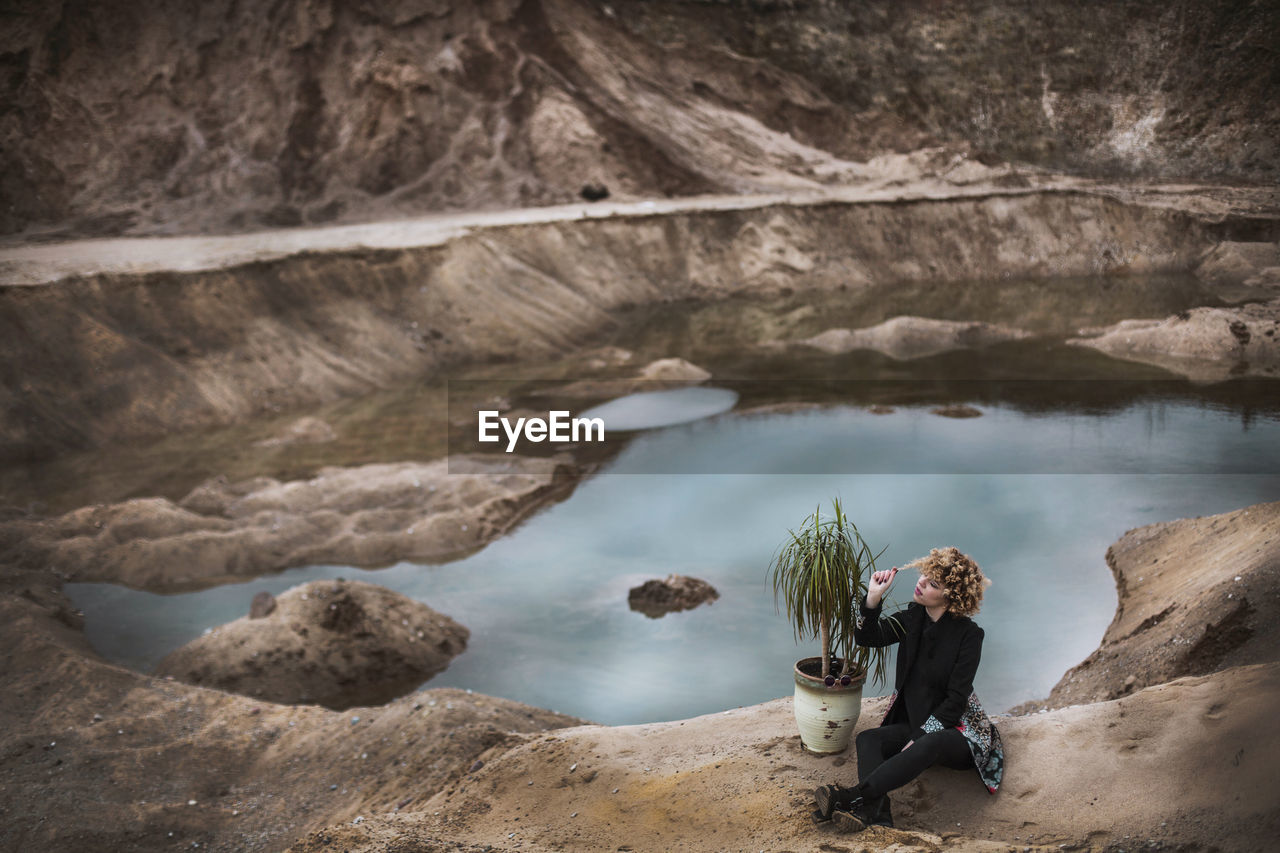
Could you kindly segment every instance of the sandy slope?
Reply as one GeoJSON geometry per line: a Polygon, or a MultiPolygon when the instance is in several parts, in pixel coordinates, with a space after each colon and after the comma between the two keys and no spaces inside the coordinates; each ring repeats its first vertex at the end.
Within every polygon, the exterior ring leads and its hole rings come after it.
{"type": "MultiPolygon", "coordinates": [[[[896,843],[907,849],[985,849],[1029,844],[1076,849],[1190,845],[1227,850],[1262,850],[1280,828],[1270,783],[1277,754],[1276,738],[1266,735],[1280,690],[1280,664],[1233,668],[1207,677],[1177,679],[1118,700],[999,721],[1009,758],[1004,787],[991,797],[972,771],[931,770],[894,796],[898,831],[880,830],[853,840],[813,826],[808,817],[810,792],[818,783],[855,780],[852,763],[802,752],[787,699],[672,723],[616,727],[583,726],[529,737],[425,803],[392,816],[372,817],[355,826],[331,827],[290,848],[297,853],[329,849],[381,850],[384,843],[446,838],[507,850],[813,850],[824,844],[881,847],[896,843]]],[[[885,701],[866,700],[858,730],[877,723],[885,701]]]]}
{"type": "Polygon", "coordinates": [[[386,813],[439,790],[449,779],[465,773],[479,753],[522,734],[573,724],[577,719],[512,702],[453,689],[428,690],[379,707],[331,711],[315,706],[285,706],[142,675],[104,662],[90,650],[74,614],[51,574],[3,570],[0,580],[0,851],[123,851],[192,849],[278,851],[312,828],[366,814],[386,813]]]}
{"type": "Polygon", "coordinates": [[[1109,548],[1106,556],[1121,594],[1117,612],[1098,650],[1065,674],[1044,703],[1028,703],[1033,707],[1054,707],[1109,699],[1180,676],[1201,674],[1232,666],[1280,661],[1278,581],[1280,577],[1280,501],[1212,516],[1159,523],[1132,530],[1109,548]]]}

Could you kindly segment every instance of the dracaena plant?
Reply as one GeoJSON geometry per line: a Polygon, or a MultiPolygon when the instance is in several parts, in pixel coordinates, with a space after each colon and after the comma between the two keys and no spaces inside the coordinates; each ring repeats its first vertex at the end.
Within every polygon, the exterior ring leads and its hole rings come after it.
{"type": "Polygon", "coordinates": [[[855,646],[853,635],[855,608],[866,596],[866,580],[875,569],[875,561],[884,551],[874,554],[856,527],[845,515],[838,498],[833,500],[833,514],[827,518],[822,518],[820,506],[806,518],[798,530],[793,530],[775,555],[769,569],[776,605],[782,601],[798,642],[817,637],[821,643],[822,678],[829,676],[833,647],[837,648],[843,661],[841,677],[859,669],[876,681],[882,680],[886,673],[888,649],[855,646]]]}

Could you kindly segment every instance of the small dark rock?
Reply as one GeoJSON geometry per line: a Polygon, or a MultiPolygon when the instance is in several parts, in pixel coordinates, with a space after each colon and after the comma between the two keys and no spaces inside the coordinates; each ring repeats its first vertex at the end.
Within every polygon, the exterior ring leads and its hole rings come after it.
{"type": "Polygon", "coordinates": [[[276,598],[269,592],[264,590],[257,593],[252,600],[249,615],[251,619],[257,619],[264,618],[274,612],[277,606],[276,598]]]}
{"type": "Polygon", "coordinates": [[[671,574],[662,580],[652,579],[630,590],[628,598],[630,608],[652,618],[658,618],[670,612],[692,609],[703,603],[717,599],[720,594],[708,583],[700,579],[675,574],[671,574]]]}
{"type": "Polygon", "coordinates": [[[931,409],[931,413],[940,416],[959,419],[968,418],[979,417],[983,414],[980,410],[970,406],[959,404],[942,406],[931,409]]]}
{"type": "Polygon", "coordinates": [[[478,759],[471,764],[471,765],[468,771],[469,773],[473,773],[479,770],[484,766],[484,762],[478,759]]]}
{"type": "Polygon", "coordinates": [[[581,189],[580,194],[583,199],[593,202],[607,198],[610,194],[608,188],[602,184],[594,183],[587,183],[581,189]]]}

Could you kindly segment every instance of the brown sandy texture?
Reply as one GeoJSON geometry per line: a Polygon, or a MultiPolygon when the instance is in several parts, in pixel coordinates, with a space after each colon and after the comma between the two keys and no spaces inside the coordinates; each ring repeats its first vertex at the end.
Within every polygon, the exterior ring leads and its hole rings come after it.
{"type": "Polygon", "coordinates": [[[1092,348],[1116,358],[1154,365],[1196,381],[1213,382],[1241,376],[1280,377],[1280,281],[1280,243],[1223,241],[1206,252],[1194,270],[1195,275],[1225,303],[1253,301],[1236,307],[1199,307],[1162,319],[1131,319],[1103,328],[1080,330],[1080,337],[1067,340],[1069,344],[1092,348]]]}
{"type": "Polygon", "coordinates": [[[1025,708],[1062,706],[1106,700],[1185,675],[1197,675],[1242,665],[1280,661],[1277,627],[1280,623],[1280,502],[1270,502],[1218,515],[1158,523],[1131,530],[1109,548],[1106,557],[1116,581],[1119,600],[1116,614],[1098,649],[1080,664],[1066,672],[1044,703],[1028,703],[1025,708]]]}
{"type": "Polygon", "coordinates": [[[246,616],[221,626],[175,650],[159,663],[155,674],[281,704],[317,704],[338,710],[356,705],[378,705],[402,695],[447,668],[451,659],[465,650],[469,629],[426,605],[388,589],[361,581],[316,581],[294,587],[275,598],[275,608],[261,618],[246,616]]]}
{"type": "Polygon", "coordinates": [[[835,354],[861,349],[877,350],[899,361],[922,358],[953,350],[980,348],[1007,341],[1023,339],[1032,336],[1029,332],[1000,325],[983,322],[962,322],[910,316],[899,316],[872,327],[854,330],[844,329],[831,329],[799,343],[835,354]]]}
{"type": "Polygon", "coordinates": [[[1241,376],[1280,377],[1280,298],[1264,304],[1252,304],[1231,308],[1196,308],[1162,320],[1126,320],[1102,330],[1094,337],[1069,339],[1068,344],[1093,348],[1114,357],[1158,366],[1197,381],[1213,382],[1241,376]]]}
{"type": "MultiPolygon", "coordinates": [[[[859,836],[843,836],[810,823],[811,791],[818,784],[857,777],[850,757],[822,758],[801,751],[788,698],[678,722],[607,728],[590,725],[531,736],[425,802],[397,814],[369,817],[358,825],[332,825],[293,846],[293,853],[340,849],[366,853],[443,838],[498,850],[830,850],[1006,850],[1026,847],[1075,850],[1204,849],[1251,851],[1264,850],[1280,827],[1270,781],[1280,749],[1268,732],[1280,690],[1280,664],[1234,668],[1205,677],[1178,679],[1114,701],[1024,717],[998,719],[1009,758],[1002,790],[989,796],[975,772],[933,768],[894,795],[895,830],[872,829],[859,836]]],[[[865,699],[858,730],[877,724],[885,704],[865,699]]]]}
{"type": "Polygon", "coordinates": [[[116,504],[87,506],[55,518],[19,517],[0,522],[0,562],[31,569],[50,568],[68,580],[113,582],[155,591],[197,588],[320,562],[379,568],[401,560],[444,562],[474,551],[502,535],[534,510],[571,492],[583,472],[562,457],[455,456],[426,463],[409,462],[323,469],[312,479],[284,482],[264,477],[229,484],[219,477],[198,487],[176,504],[164,498],[140,498],[116,504]]]}
{"type": "Polygon", "coordinates": [[[329,424],[317,418],[310,416],[305,416],[295,420],[277,434],[256,442],[257,446],[268,447],[275,447],[294,444],[321,444],[329,442],[337,438],[337,434],[329,424]]]}
{"type": "Polygon", "coordinates": [[[450,780],[464,776],[482,753],[518,735],[582,722],[571,717],[455,689],[430,689],[377,708],[356,708],[340,713],[313,706],[288,707],[142,675],[102,662],[89,648],[68,603],[49,572],[0,571],[0,850],[38,853],[191,850],[279,851],[310,830],[363,815],[393,813],[431,796],[450,780]]]}

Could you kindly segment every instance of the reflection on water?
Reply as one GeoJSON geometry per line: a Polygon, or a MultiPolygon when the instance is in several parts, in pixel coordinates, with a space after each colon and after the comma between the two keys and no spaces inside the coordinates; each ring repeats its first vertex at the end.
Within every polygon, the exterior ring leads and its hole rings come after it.
{"type": "MultiPolygon", "coordinates": [[[[1237,413],[1208,407],[1144,403],[1106,414],[1058,416],[992,409],[983,417],[958,422],[909,407],[881,417],[852,408],[750,417],[726,416],[645,434],[574,494],[479,553],[453,564],[430,567],[405,564],[370,573],[343,567],[314,567],[240,585],[164,597],[101,585],[69,585],[68,594],[86,613],[89,639],[105,656],[144,669],[203,630],[244,615],[253,594],[319,578],[360,578],[398,590],[455,617],[473,631],[468,650],[430,685],[466,687],[612,724],[683,718],[789,694],[793,661],[815,650],[796,646],[783,616],[776,614],[764,571],[788,528],[836,494],[875,550],[887,545],[883,564],[902,564],[936,546],[954,544],[977,559],[994,581],[979,619],[987,638],[976,688],[994,711],[1046,694],[1063,672],[1095,649],[1115,609],[1115,588],[1103,558],[1108,545],[1130,528],[1156,521],[1214,513],[1280,497],[1280,477],[1273,473],[1229,473],[1242,458],[1251,472],[1280,472],[1280,423],[1271,417],[1242,430],[1237,413]],[[704,578],[722,593],[715,603],[653,621],[627,608],[628,588],[672,572],[704,578]],[[770,474],[621,473],[654,470],[741,470],[739,453],[770,474]],[[1111,470],[1130,473],[939,473],[957,471],[1012,471],[1025,464],[1037,471],[1111,470]],[[874,473],[827,473],[855,463],[860,452],[875,460],[874,473]],[[1053,463],[1068,446],[1082,451],[1089,468],[1053,463]]],[[[911,576],[894,589],[901,601],[909,600],[911,576]]]]}
{"type": "Polygon", "coordinates": [[[733,408],[738,399],[738,394],[728,389],[697,387],[688,387],[631,394],[602,404],[582,412],[577,416],[586,419],[600,418],[607,432],[640,430],[685,423],[725,412],[733,408]]]}
{"type": "Polygon", "coordinates": [[[474,365],[449,370],[447,377],[411,381],[363,396],[221,428],[142,441],[101,452],[69,453],[52,461],[0,467],[0,505],[29,507],[40,513],[62,513],[87,504],[156,496],[177,500],[208,478],[222,474],[232,482],[262,475],[284,480],[311,476],[324,466],[435,459],[444,455],[450,440],[446,380],[489,380],[513,388],[527,380],[636,375],[639,368],[658,358],[682,357],[724,379],[778,380],[772,399],[744,399],[743,406],[782,400],[829,400],[818,379],[860,379],[1167,378],[1170,374],[1153,367],[1117,361],[1089,349],[1063,346],[1061,341],[1081,327],[1107,324],[1126,318],[1156,318],[1215,301],[1192,276],[1178,275],[957,282],[920,282],[825,293],[799,292],[783,296],[738,298],[709,303],[686,302],[650,305],[616,312],[616,326],[602,330],[583,352],[541,362],[474,365]],[[982,320],[1026,329],[1044,337],[978,351],[960,351],[902,364],[876,352],[858,351],[834,356],[809,348],[778,350],[762,343],[800,340],[834,327],[860,328],[901,314],[952,320],[982,320]],[[319,443],[274,441],[302,414],[327,423],[337,438],[319,443]],[[599,368],[590,348],[607,344],[633,354],[625,363],[599,368]]]}

